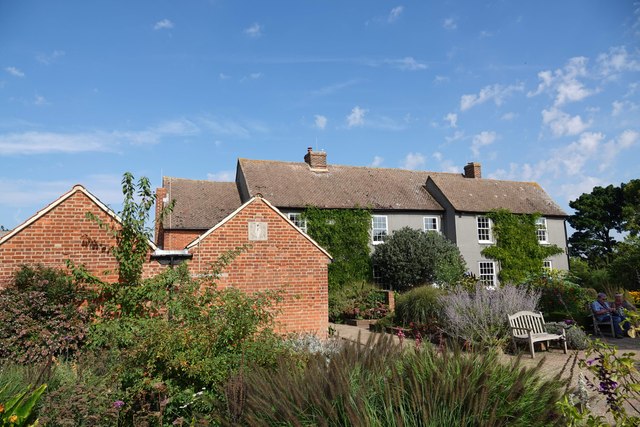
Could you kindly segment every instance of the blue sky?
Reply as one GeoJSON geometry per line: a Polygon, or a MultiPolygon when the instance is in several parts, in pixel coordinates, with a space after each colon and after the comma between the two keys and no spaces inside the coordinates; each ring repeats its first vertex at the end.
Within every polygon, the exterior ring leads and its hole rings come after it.
{"type": "Polygon", "coordinates": [[[301,162],[308,146],[328,151],[328,163],[461,172],[467,161],[481,161],[484,177],[539,182],[561,206],[597,185],[618,184],[640,176],[640,2],[631,0],[505,1],[233,1],[229,0],[79,1],[0,0],[0,224],[11,229],[79,182],[117,211],[121,199],[120,180],[125,171],[150,178],[154,187],[161,185],[161,175],[198,179],[233,180],[237,157],[301,162]]]}

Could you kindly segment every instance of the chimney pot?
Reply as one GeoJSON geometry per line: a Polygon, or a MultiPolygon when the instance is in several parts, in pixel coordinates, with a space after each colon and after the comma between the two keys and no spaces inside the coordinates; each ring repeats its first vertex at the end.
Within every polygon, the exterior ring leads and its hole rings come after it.
{"type": "Polygon", "coordinates": [[[476,162],[469,162],[464,168],[464,177],[467,178],[481,178],[481,164],[476,162]]]}

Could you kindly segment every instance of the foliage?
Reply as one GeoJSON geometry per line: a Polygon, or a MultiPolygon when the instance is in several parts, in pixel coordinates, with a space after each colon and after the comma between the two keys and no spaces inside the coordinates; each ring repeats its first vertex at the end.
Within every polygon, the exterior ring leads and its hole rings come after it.
{"type": "Polygon", "coordinates": [[[546,322],[545,325],[548,333],[556,334],[560,334],[564,328],[567,340],[567,345],[569,349],[583,350],[587,348],[590,341],[583,329],[577,326],[571,321],[567,322],[546,322]]]}
{"type": "Polygon", "coordinates": [[[624,225],[624,229],[630,232],[631,236],[637,236],[640,231],[640,179],[634,179],[625,184],[620,184],[623,192],[624,204],[622,210],[622,215],[625,222],[624,225]]]}
{"type": "Polygon", "coordinates": [[[366,209],[322,209],[315,207],[307,207],[302,215],[307,223],[307,232],[319,245],[327,250],[332,255],[333,260],[329,267],[329,273],[328,278],[330,291],[339,289],[347,283],[355,281],[365,281],[371,279],[371,265],[369,251],[369,245],[371,221],[371,212],[366,209]]]}
{"type": "MultiPolygon", "coordinates": [[[[37,420],[33,423],[35,416],[34,408],[40,399],[47,386],[44,384],[34,389],[30,386],[26,387],[23,391],[11,397],[5,401],[0,401],[0,427],[11,426],[19,427],[38,424],[37,420]]],[[[3,390],[0,390],[0,395],[3,395],[3,390]]]]}
{"type": "Polygon", "coordinates": [[[594,187],[591,193],[585,193],[568,204],[576,212],[568,218],[568,222],[575,231],[569,239],[572,255],[587,259],[592,266],[601,266],[609,263],[617,243],[611,233],[616,232],[621,233],[623,226],[622,208],[623,204],[623,193],[620,187],[610,185],[606,187],[594,187]]]}
{"type": "MultiPolygon", "coordinates": [[[[633,405],[640,399],[640,381],[639,372],[634,359],[635,353],[618,353],[615,346],[604,343],[599,340],[594,340],[585,353],[585,358],[579,361],[580,367],[587,369],[592,376],[586,379],[586,385],[605,399],[607,404],[607,412],[612,416],[616,426],[628,427],[640,425],[640,410],[633,405]]],[[[604,426],[608,425],[601,416],[596,416],[592,414],[587,406],[583,404],[573,407],[567,398],[558,405],[566,419],[566,424],[570,426],[604,426]]]]}
{"type": "Polygon", "coordinates": [[[46,361],[55,356],[71,356],[76,353],[85,341],[89,318],[85,311],[77,309],[86,294],[72,279],[61,271],[40,266],[22,266],[15,276],[13,285],[3,291],[0,296],[0,358],[22,363],[46,361]]]}
{"type": "Polygon", "coordinates": [[[411,323],[420,325],[435,324],[439,325],[442,317],[442,306],[440,298],[444,293],[442,290],[430,285],[425,285],[413,289],[400,295],[396,300],[395,317],[397,322],[403,325],[410,325],[411,323]]]}
{"type": "Polygon", "coordinates": [[[616,253],[614,258],[608,267],[610,277],[615,278],[615,282],[619,287],[629,289],[640,289],[640,236],[636,236],[628,235],[624,241],[619,243],[616,249],[616,253]]]}
{"type": "Polygon", "coordinates": [[[344,319],[378,319],[385,316],[388,311],[388,306],[385,301],[385,296],[377,286],[364,281],[353,281],[344,284],[342,288],[329,290],[329,317],[331,321],[338,321],[344,319]]]}
{"type": "MultiPolygon", "coordinates": [[[[446,351],[441,354],[429,347],[403,351],[399,346],[393,345],[388,337],[364,345],[349,343],[327,363],[325,357],[312,357],[303,368],[290,359],[281,360],[276,369],[266,369],[249,372],[243,378],[245,397],[236,413],[238,425],[319,425],[332,426],[355,425],[379,426],[396,425],[452,425],[534,426],[555,424],[554,402],[558,399],[560,384],[557,380],[543,380],[538,373],[540,368],[526,369],[517,363],[506,365],[499,364],[495,354],[463,354],[459,351],[446,351]]],[[[222,424],[231,424],[228,419],[222,424]]]]}
{"type": "Polygon", "coordinates": [[[588,313],[588,306],[594,299],[587,289],[581,287],[570,281],[569,277],[565,272],[557,271],[553,271],[529,276],[526,281],[525,286],[540,293],[539,310],[542,311],[546,318],[557,320],[571,319],[582,323],[588,313]]]}
{"type": "Polygon", "coordinates": [[[453,283],[461,279],[466,269],[466,265],[457,246],[437,232],[424,232],[406,227],[396,231],[382,244],[377,246],[371,260],[381,278],[382,282],[396,290],[406,290],[416,286],[435,282],[441,284],[453,283]]]}
{"type": "Polygon", "coordinates": [[[486,214],[493,222],[492,232],[497,242],[481,251],[482,255],[497,260],[500,264],[499,278],[502,283],[520,284],[528,274],[542,272],[543,261],[551,256],[562,253],[562,249],[555,245],[541,245],[538,240],[536,232],[537,228],[536,221],[539,216],[538,214],[514,214],[505,209],[499,209],[486,214]]]}
{"type": "Polygon", "coordinates": [[[541,295],[534,290],[528,290],[524,288],[507,285],[493,289],[486,289],[483,285],[478,285],[473,293],[461,288],[452,291],[442,297],[441,302],[444,308],[444,318],[443,327],[446,333],[463,340],[479,348],[490,349],[503,346],[511,336],[507,316],[520,311],[534,311],[541,295]]]}

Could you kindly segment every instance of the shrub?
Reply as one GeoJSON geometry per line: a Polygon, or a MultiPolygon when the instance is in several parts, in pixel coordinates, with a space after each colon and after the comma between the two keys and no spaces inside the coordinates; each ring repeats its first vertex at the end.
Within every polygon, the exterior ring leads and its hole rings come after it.
{"type": "Polygon", "coordinates": [[[535,311],[540,296],[538,292],[528,290],[524,288],[507,285],[493,289],[487,289],[479,284],[473,293],[461,288],[452,291],[441,298],[444,309],[444,323],[443,327],[446,333],[482,348],[492,348],[496,346],[503,346],[510,338],[511,334],[508,324],[508,316],[522,310],[535,311]]]}
{"type": "Polygon", "coordinates": [[[338,321],[344,319],[354,318],[361,319],[378,319],[384,317],[388,312],[388,306],[385,301],[385,296],[377,286],[364,281],[353,281],[346,284],[340,289],[331,290],[329,294],[329,317],[331,321],[338,321]]]}
{"type": "Polygon", "coordinates": [[[495,354],[463,354],[458,351],[439,353],[429,347],[404,351],[387,337],[365,346],[349,342],[328,364],[323,357],[314,357],[303,368],[290,359],[281,360],[276,369],[263,369],[247,372],[243,378],[244,400],[238,400],[235,414],[228,414],[227,424],[231,419],[241,425],[319,425],[332,426],[355,425],[379,426],[388,425],[443,425],[540,426],[554,425],[556,413],[554,405],[559,396],[562,382],[543,379],[539,374],[539,366],[532,369],[521,367],[517,361],[512,364],[502,365],[495,354]]]}
{"type": "Polygon", "coordinates": [[[583,350],[587,348],[590,340],[585,333],[580,327],[573,325],[569,326],[564,322],[546,322],[546,328],[548,333],[559,334],[561,333],[562,329],[565,329],[567,340],[567,345],[570,349],[583,350]]]}
{"type": "Polygon", "coordinates": [[[585,317],[588,313],[589,302],[593,301],[588,290],[577,285],[568,280],[566,273],[556,271],[552,271],[537,275],[530,276],[524,286],[540,293],[539,309],[544,313],[555,313],[553,317],[556,320],[572,319],[584,324],[585,317]]]}
{"type": "Polygon", "coordinates": [[[433,283],[453,283],[459,280],[466,270],[466,265],[456,245],[437,232],[424,232],[406,227],[394,232],[383,244],[377,246],[371,260],[383,283],[396,290],[406,290],[416,286],[433,283]]]}
{"type": "Polygon", "coordinates": [[[395,312],[395,317],[398,322],[406,326],[412,323],[421,325],[434,324],[439,324],[442,314],[442,306],[440,298],[443,295],[443,291],[430,285],[415,288],[407,292],[402,294],[397,298],[395,312]]]}
{"type": "Polygon", "coordinates": [[[40,266],[33,267],[23,266],[16,274],[14,284],[0,293],[0,358],[20,363],[29,363],[45,361],[54,356],[73,356],[85,342],[88,321],[88,315],[83,311],[78,309],[83,297],[82,291],[71,278],[61,271],[40,266]]]}

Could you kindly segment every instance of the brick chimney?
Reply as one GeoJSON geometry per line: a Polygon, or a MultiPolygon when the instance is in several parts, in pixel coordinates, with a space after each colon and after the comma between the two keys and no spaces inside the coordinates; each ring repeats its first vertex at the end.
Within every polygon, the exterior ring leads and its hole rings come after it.
{"type": "Polygon", "coordinates": [[[167,195],[167,191],[165,187],[160,187],[156,189],[155,222],[155,241],[156,245],[160,248],[164,248],[164,231],[161,219],[161,214],[164,208],[165,203],[165,199],[167,195]]]}
{"type": "Polygon", "coordinates": [[[464,177],[467,178],[481,178],[481,164],[476,162],[469,162],[468,164],[464,166],[464,177]]]}
{"type": "Polygon", "coordinates": [[[327,154],[323,151],[313,151],[312,147],[308,147],[308,152],[304,157],[304,161],[308,164],[313,171],[320,172],[326,172],[328,171],[326,159],[327,154]]]}

